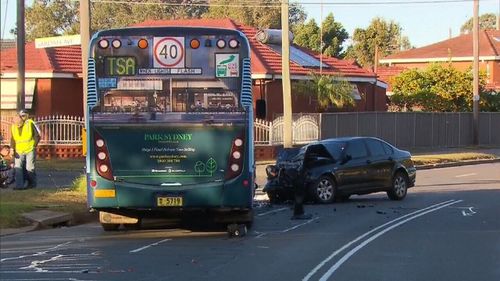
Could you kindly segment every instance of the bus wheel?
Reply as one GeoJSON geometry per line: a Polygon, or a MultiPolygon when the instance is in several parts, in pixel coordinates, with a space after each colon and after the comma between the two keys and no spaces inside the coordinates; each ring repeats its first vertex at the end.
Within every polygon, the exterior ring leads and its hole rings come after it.
{"type": "Polygon", "coordinates": [[[247,233],[247,226],[244,224],[229,224],[227,227],[228,236],[231,237],[242,237],[246,235],[247,233]]]}
{"type": "Polygon", "coordinates": [[[120,225],[121,224],[113,224],[105,223],[101,223],[101,225],[104,231],[117,231],[120,225]]]}

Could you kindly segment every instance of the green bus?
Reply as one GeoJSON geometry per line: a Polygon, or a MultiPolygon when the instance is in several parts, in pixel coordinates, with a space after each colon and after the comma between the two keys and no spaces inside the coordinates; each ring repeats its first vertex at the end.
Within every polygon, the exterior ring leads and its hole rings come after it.
{"type": "Polygon", "coordinates": [[[177,218],[200,214],[213,218],[217,223],[238,224],[251,224],[253,220],[252,208],[255,180],[255,171],[253,141],[253,103],[249,44],[247,38],[238,30],[196,27],[140,27],[99,31],[91,38],[88,64],[86,134],[87,151],[86,166],[88,205],[90,209],[100,211],[100,223],[106,231],[115,230],[122,224],[126,226],[139,224],[142,218],[150,217],[177,218]]]}

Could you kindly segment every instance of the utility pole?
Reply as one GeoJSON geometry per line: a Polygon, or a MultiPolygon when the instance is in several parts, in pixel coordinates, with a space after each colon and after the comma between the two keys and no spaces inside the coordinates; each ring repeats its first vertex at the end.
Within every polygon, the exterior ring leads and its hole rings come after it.
{"type": "Polygon", "coordinates": [[[323,65],[323,54],[322,56],[323,48],[323,0],[321,0],[320,7],[320,75],[322,75],[323,65]]]}
{"type": "Polygon", "coordinates": [[[16,42],[17,48],[17,62],[18,66],[17,77],[17,111],[24,109],[25,105],[25,5],[24,0],[17,0],[17,38],[16,42]]]}
{"type": "Polygon", "coordinates": [[[499,3],[499,7],[498,5],[499,11],[498,9],[496,20],[497,20],[496,23],[496,30],[500,30],[500,1],[499,3]]]}
{"type": "Polygon", "coordinates": [[[291,148],[293,144],[292,135],[292,107],[291,90],[290,73],[289,32],[289,0],[282,0],[281,7],[281,14],[282,36],[282,70],[283,104],[283,114],[284,118],[283,131],[283,140],[284,148],[291,148]]]}
{"type": "Polygon", "coordinates": [[[83,88],[83,107],[84,121],[87,115],[87,93],[88,57],[89,50],[90,30],[90,9],[89,0],[80,0],[79,8],[80,14],[80,25],[81,47],[82,70],[83,88]]]}
{"type": "Polygon", "coordinates": [[[479,93],[479,19],[478,15],[479,7],[479,0],[474,0],[473,17],[473,55],[474,59],[473,66],[473,144],[478,146],[479,142],[479,102],[480,98],[479,93]]]}
{"type": "MultiPolygon", "coordinates": [[[[87,120],[88,109],[87,104],[87,95],[88,91],[87,87],[88,65],[89,44],[90,36],[90,0],[80,0],[79,8],[80,16],[80,29],[82,69],[82,76],[83,84],[82,82],[83,94],[83,114],[84,120],[87,120]]],[[[81,136],[82,136],[82,153],[85,157],[87,154],[87,130],[86,126],[87,122],[85,122],[85,127],[82,128],[81,136]]]]}

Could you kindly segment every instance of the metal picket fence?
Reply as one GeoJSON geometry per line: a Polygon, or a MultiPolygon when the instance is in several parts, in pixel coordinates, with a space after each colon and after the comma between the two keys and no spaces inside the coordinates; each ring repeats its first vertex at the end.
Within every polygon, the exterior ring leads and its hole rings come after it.
{"type": "MultiPolygon", "coordinates": [[[[271,121],[256,119],[254,123],[254,143],[257,145],[278,145],[283,144],[283,127],[284,123],[282,115],[271,121]]],[[[319,115],[299,115],[294,117],[294,120],[292,124],[292,131],[293,144],[305,144],[310,142],[319,140],[319,115]]]]}
{"type": "MultiPolygon", "coordinates": [[[[81,136],[82,128],[84,128],[84,122],[83,117],[64,115],[53,115],[51,116],[37,117],[33,119],[40,130],[41,136],[40,145],[81,145],[82,143],[81,136]]],[[[11,134],[11,126],[13,122],[13,116],[2,116],[0,119],[0,133],[3,139],[1,144],[7,144],[10,142],[11,134]]]]}

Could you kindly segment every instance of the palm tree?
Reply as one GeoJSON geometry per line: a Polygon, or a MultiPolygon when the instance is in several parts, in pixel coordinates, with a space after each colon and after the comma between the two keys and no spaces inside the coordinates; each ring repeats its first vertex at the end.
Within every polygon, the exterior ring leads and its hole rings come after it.
{"type": "Polygon", "coordinates": [[[352,95],[353,87],[342,75],[333,75],[329,76],[310,73],[311,79],[306,81],[301,81],[297,84],[297,88],[301,94],[310,95],[315,95],[317,99],[319,109],[326,109],[330,106],[341,109],[346,106],[351,106],[355,105],[355,101],[352,95]]]}

